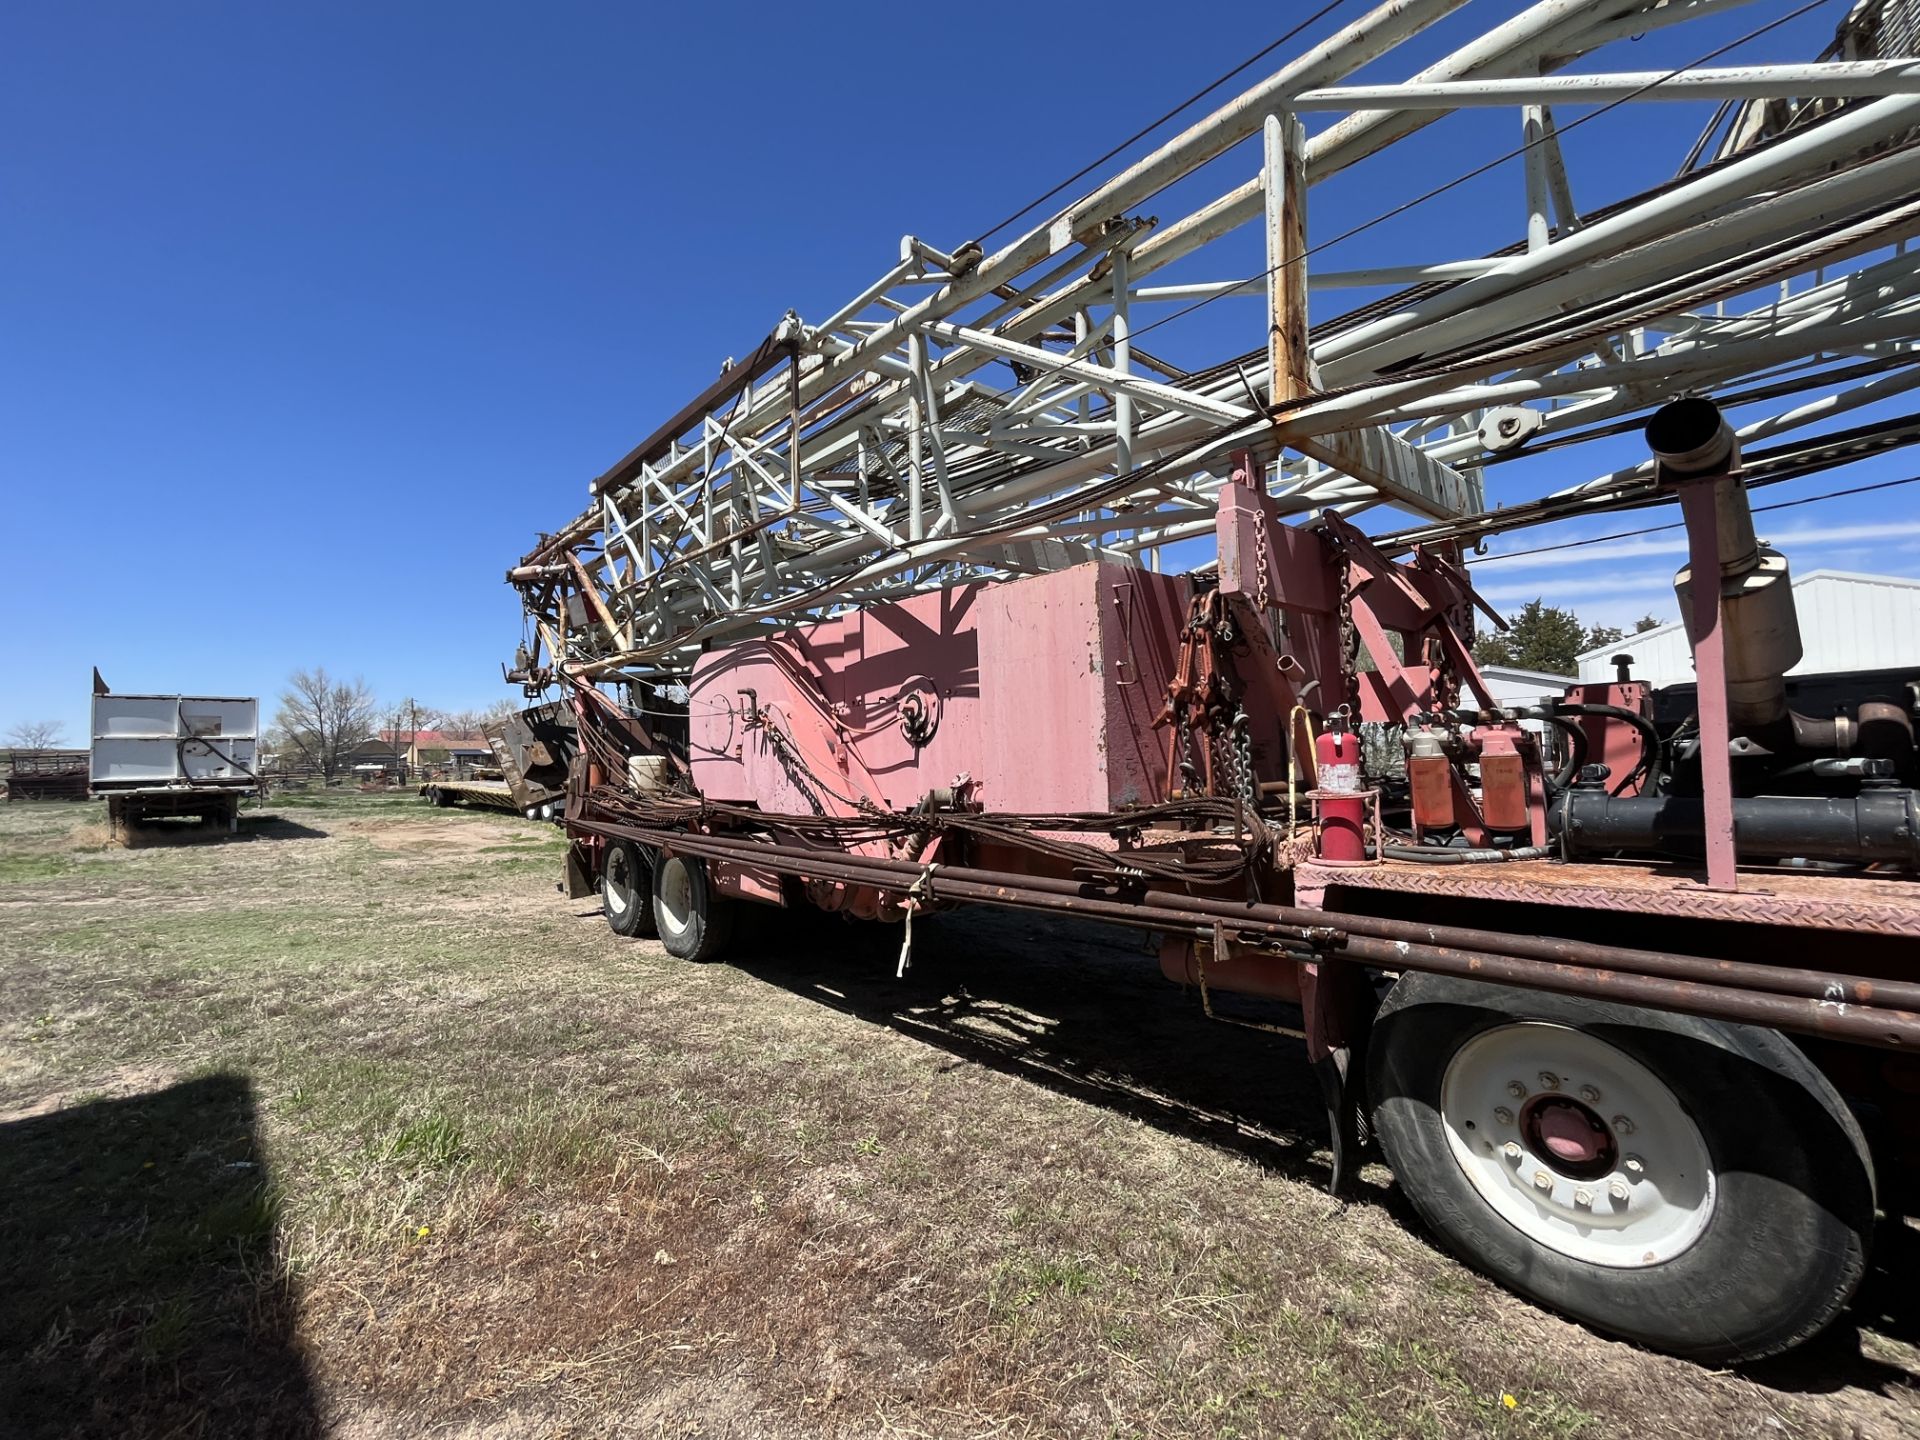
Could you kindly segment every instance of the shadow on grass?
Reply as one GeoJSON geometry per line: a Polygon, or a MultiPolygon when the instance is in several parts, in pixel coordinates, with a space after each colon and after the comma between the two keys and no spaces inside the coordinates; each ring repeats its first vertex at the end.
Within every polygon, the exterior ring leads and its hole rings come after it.
{"type": "MultiPolygon", "coordinates": [[[[911,967],[903,979],[894,978],[901,927],[853,924],[825,915],[752,909],[728,962],[763,980],[943,1049],[961,1061],[982,1064],[1167,1130],[1233,1151],[1281,1174],[1323,1185],[1330,1179],[1325,1106],[1300,1040],[1208,1019],[1196,995],[1164,980],[1144,933],[1011,911],[967,910],[916,921],[911,967]]],[[[1297,1009],[1217,996],[1215,1011],[1298,1028],[1297,1009]]],[[[1353,1182],[1355,1194],[1403,1213],[1398,1193],[1362,1177],[1353,1182]]]]}
{"type": "Polygon", "coordinates": [[[252,1089],[244,1078],[221,1074],[135,1097],[82,1104],[0,1126],[0,1253],[6,1256],[6,1285],[0,1297],[0,1431],[11,1437],[94,1436],[307,1436],[320,1428],[307,1370],[293,1340],[291,1303],[275,1250],[276,1199],[257,1144],[252,1089]]]}
{"type": "Polygon", "coordinates": [[[237,838],[282,841],[326,838],[330,832],[281,815],[264,814],[251,817],[242,817],[237,838]]]}
{"type": "Polygon", "coordinates": [[[194,818],[152,818],[135,827],[129,834],[130,848],[183,847],[193,845],[218,845],[270,841],[293,841],[326,838],[329,832],[280,815],[248,813],[239,818],[237,829],[230,833],[222,823],[206,823],[194,818]]]}

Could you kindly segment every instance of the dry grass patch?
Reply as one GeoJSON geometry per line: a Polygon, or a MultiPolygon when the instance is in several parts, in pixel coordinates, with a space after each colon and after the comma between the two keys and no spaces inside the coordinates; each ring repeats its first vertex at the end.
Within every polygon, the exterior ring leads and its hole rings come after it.
{"type": "Polygon", "coordinates": [[[290,804],[231,844],[107,852],[87,840],[91,806],[0,809],[0,1073],[1,1143],[37,1157],[13,1173],[0,1245],[44,1258],[7,1299],[0,1407],[21,1434],[474,1434],[1302,1436],[1894,1435],[1915,1422],[1907,1318],[1844,1334],[1803,1366],[1757,1379],[1715,1375],[1596,1338],[1504,1296],[1430,1249],[1375,1166],[1351,1206],[1328,1199],[1313,1080],[1284,1042],[1210,1025],[1160,979],[1136,938],[1037,926],[1019,917],[949,917],[921,929],[907,979],[892,978],[892,946],[837,922],[780,916],[728,966],[684,967],[650,944],[615,940],[591,906],[558,897],[555,832],[505,816],[431,810],[405,798],[346,796],[290,804]]]}

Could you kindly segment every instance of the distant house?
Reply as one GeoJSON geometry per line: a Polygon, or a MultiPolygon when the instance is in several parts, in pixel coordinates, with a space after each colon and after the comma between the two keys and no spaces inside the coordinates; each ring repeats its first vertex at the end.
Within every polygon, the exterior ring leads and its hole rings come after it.
{"type": "Polygon", "coordinates": [[[446,767],[461,770],[493,764],[493,748],[482,734],[422,730],[412,731],[383,731],[365,747],[376,747],[414,767],[446,767]]]}
{"type": "Polygon", "coordinates": [[[397,746],[385,736],[375,736],[360,743],[346,757],[345,768],[364,773],[370,769],[399,772],[408,762],[404,746],[397,746]]]}

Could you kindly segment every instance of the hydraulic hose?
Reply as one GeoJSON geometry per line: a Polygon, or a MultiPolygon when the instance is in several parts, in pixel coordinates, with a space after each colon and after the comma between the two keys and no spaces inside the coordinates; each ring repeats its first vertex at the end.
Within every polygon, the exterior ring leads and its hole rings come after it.
{"type": "Polygon", "coordinates": [[[1643,795],[1655,793],[1662,775],[1660,760],[1662,747],[1658,732],[1651,721],[1637,712],[1620,706],[1594,703],[1564,703],[1552,707],[1555,715],[1587,715],[1621,720],[1632,725],[1641,733],[1644,744],[1640,763],[1614,786],[1609,793],[1617,796],[1637,777],[1644,773],[1646,777],[1642,790],[1643,795]]]}
{"type": "Polygon", "coordinates": [[[1557,794],[1567,789],[1573,782],[1586,762],[1589,754],[1589,744],[1584,730],[1578,725],[1555,714],[1547,713],[1542,716],[1545,722],[1552,725],[1567,738],[1569,752],[1568,759],[1554,774],[1546,779],[1545,784],[1549,794],[1557,794]]]}
{"type": "Polygon", "coordinates": [[[1441,864],[1475,864],[1550,859],[1554,853],[1552,846],[1530,846],[1507,849],[1476,849],[1428,846],[1389,846],[1384,847],[1384,856],[1389,859],[1441,864]]]}

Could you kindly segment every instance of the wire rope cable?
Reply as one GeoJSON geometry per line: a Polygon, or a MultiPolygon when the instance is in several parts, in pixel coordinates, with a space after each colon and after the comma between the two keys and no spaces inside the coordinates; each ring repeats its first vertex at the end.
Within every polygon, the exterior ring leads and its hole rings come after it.
{"type": "Polygon", "coordinates": [[[1233,79],[1343,5],[1347,0],[1331,0],[1278,38],[1056,185],[975,238],[974,244],[983,246],[988,239],[1016,222],[1122,153],[1134,144],[1233,79]]]}

